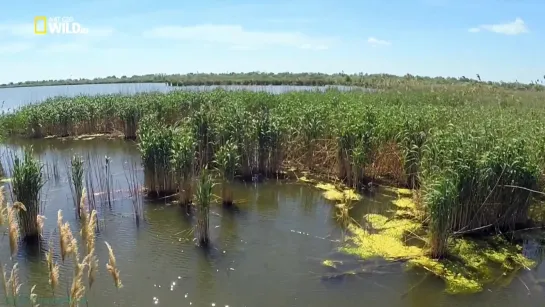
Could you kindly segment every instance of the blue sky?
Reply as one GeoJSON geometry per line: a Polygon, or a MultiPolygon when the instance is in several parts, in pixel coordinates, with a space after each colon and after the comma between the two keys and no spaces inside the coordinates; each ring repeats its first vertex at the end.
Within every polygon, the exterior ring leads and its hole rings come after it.
{"type": "Polygon", "coordinates": [[[528,82],[545,76],[545,0],[381,0],[368,1],[318,0],[239,1],[107,0],[58,0],[49,1],[4,1],[0,14],[0,83],[32,80],[98,77],[156,73],[223,72],[261,71],[272,72],[351,72],[406,74],[434,76],[474,77],[478,72],[483,79],[528,82]],[[89,30],[88,35],[34,35],[33,18],[38,15],[71,17],[89,30]]]}

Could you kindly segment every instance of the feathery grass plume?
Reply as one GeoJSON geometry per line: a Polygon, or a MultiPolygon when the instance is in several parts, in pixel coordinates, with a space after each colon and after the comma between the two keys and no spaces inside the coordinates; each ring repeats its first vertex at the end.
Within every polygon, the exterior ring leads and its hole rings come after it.
{"type": "Polygon", "coordinates": [[[81,223],[81,226],[80,235],[85,244],[87,245],[87,240],[89,236],[88,231],[88,222],[89,216],[85,207],[85,201],[87,197],[87,195],[85,189],[83,189],[81,199],[78,210],[80,211],[79,215],[81,223]]]}
{"type": "Polygon", "coordinates": [[[87,260],[88,268],[88,278],[89,288],[91,288],[95,280],[96,273],[98,270],[98,260],[95,253],[95,232],[97,220],[97,213],[95,209],[91,213],[89,220],[86,226],[87,228],[87,236],[86,243],[88,262],[87,260]]]}
{"type": "Polygon", "coordinates": [[[19,281],[18,270],[18,263],[15,263],[11,270],[10,277],[8,283],[10,287],[10,293],[14,301],[15,306],[16,304],[16,300],[18,296],[22,285],[19,281]]]}
{"type": "Polygon", "coordinates": [[[105,242],[109,252],[109,260],[107,264],[106,265],[107,270],[112,277],[114,281],[114,283],[117,289],[119,289],[123,287],[120,277],[120,272],[117,268],[116,263],[116,259],[112,249],[108,242],[105,242]]]}
{"type": "Polygon", "coordinates": [[[54,296],[55,291],[57,287],[59,279],[59,267],[53,260],[53,250],[51,242],[50,242],[48,251],[46,254],[46,259],[48,267],[49,278],[48,282],[51,287],[53,295],[54,296]]]}
{"type": "Polygon", "coordinates": [[[5,267],[0,261],[0,272],[2,279],[2,285],[3,289],[6,299],[8,298],[8,282],[5,271],[5,267]]]}
{"type": "Polygon", "coordinates": [[[5,215],[7,210],[6,203],[4,203],[4,186],[1,186],[0,189],[0,226],[2,226],[5,222],[5,215]]]}
{"type": "Polygon", "coordinates": [[[17,222],[17,212],[21,210],[26,211],[25,206],[19,202],[15,202],[10,208],[8,205],[8,225],[9,239],[11,254],[12,258],[16,252],[18,247],[18,243],[20,235],[19,226],[17,222]]]}
{"type": "Polygon", "coordinates": [[[97,212],[96,210],[92,210],[90,217],[89,216],[88,221],[84,228],[86,228],[85,235],[86,253],[89,254],[95,249],[95,234],[97,222],[97,212]]]}
{"type": "Polygon", "coordinates": [[[73,278],[69,297],[70,301],[70,307],[76,307],[79,305],[79,301],[83,298],[85,291],[85,287],[82,281],[83,279],[83,274],[85,266],[85,260],[81,263],[79,263],[78,257],[75,257],[74,275],[73,278]]]}
{"type": "Polygon", "coordinates": [[[39,307],[39,304],[37,302],[37,294],[34,293],[34,291],[36,287],[36,285],[35,285],[31,288],[30,297],[30,301],[32,305],[32,307],[39,307]]]}
{"type": "Polygon", "coordinates": [[[59,234],[61,254],[61,258],[63,263],[67,256],[74,255],[76,259],[78,255],[77,242],[72,233],[70,227],[69,223],[67,222],[63,224],[62,210],[58,210],[58,219],[57,221],[59,229],[59,234]]]}

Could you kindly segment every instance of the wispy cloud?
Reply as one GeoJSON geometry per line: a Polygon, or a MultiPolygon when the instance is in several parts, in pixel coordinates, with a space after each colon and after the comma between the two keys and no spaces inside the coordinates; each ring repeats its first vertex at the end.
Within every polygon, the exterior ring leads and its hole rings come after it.
{"type": "Polygon", "coordinates": [[[520,18],[516,18],[514,21],[501,24],[493,24],[481,25],[477,27],[470,28],[468,31],[472,33],[478,33],[476,32],[487,31],[507,35],[516,35],[528,32],[528,28],[524,21],[520,18]]]}
{"type": "Polygon", "coordinates": [[[387,46],[391,45],[391,41],[381,40],[374,37],[369,37],[367,41],[370,44],[374,47],[379,46],[387,46]]]}
{"type": "Polygon", "coordinates": [[[19,23],[17,24],[0,24],[0,37],[5,36],[6,36],[29,37],[35,35],[34,32],[34,25],[31,23],[19,23]]]}
{"type": "Polygon", "coordinates": [[[250,31],[245,29],[239,25],[217,25],[210,24],[206,25],[200,25],[183,27],[179,26],[172,26],[156,27],[144,32],[143,36],[147,38],[157,38],[187,41],[196,41],[225,44],[229,45],[233,48],[244,46],[244,49],[253,48],[263,48],[269,46],[282,46],[306,49],[321,50],[329,48],[334,42],[334,39],[317,37],[312,37],[299,32],[278,32],[250,31]]]}
{"type": "Polygon", "coordinates": [[[32,49],[34,46],[33,44],[25,42],[12,42],[14,43],[0,44],[0,54],[17,53],[32,49]]]}
{"type": "Polygon", "coordinates": [[[86,51],[89,47],[87,44],[83,43],[54,43],[47,45],[43,48],[39,48],[41,52],[54,53],[77,52],[81,52],[86,51]]]}

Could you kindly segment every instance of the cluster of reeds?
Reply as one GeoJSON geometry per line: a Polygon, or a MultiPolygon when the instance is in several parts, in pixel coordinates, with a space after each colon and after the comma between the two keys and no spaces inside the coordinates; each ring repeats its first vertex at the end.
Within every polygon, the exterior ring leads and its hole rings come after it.
{"type": "Polygon", "coordinates": [[[197,239],[198,243],[202,246],[208,245],[209,241],[209,222],[210,206],[212,199],[212,191],[213,185],[212,177],[209,173],[206,167],[202,172],[200,176],[199,181],[195,193],[195,198],[197,209],[197,218],[196,229],[197,239]]]}
{"type": "Polygon", "coordinates": [[[178,199],[181,205],[187,205],[191,203],[192,199],[192,181],[195,169],[196,149],[195,139],[191,131],[185,127],[176,128],[172,146],[171,166],[174,172],[178,185],[178,199]]]}
{"type": "Polygon", "coordinates": [[[175,174],[171,166],[175,135],[173,129],[160,125],[155,122],[156,117],[147,117],[141,124],[139,130],[139,144],[145,176],[145,185],[148,189],[148,196],[165,196],[174,194],[177,188],[175,174]]]}
{"type": "Polygon", "coordinates": [[[12,173],[13,175],[12,187],[14,196],[16,201],[23,204],[26,210],[19,210],[18,219],[23,238],[28,239],[38,239],[40,234],[39,224],[37,219],[40,214],[41,205],[40,202],[40,191],[44,184],[42,173],[42,166],[39,161],[32,156],[32,148],[24,150],[24,154],[22,159],[17,156],[14,157],[14,161],[12,173]]]}
{"type": "Polygon", "coordinates": [[[222,178],[222,200],[223,204],[229,206],[233,204],[233,197],[230,185],[235,178],[236,169],[237,169],[239,161],[238,150],[237,145],[227,141],[216,153],[216,158],[215,162],[222,178]]]}

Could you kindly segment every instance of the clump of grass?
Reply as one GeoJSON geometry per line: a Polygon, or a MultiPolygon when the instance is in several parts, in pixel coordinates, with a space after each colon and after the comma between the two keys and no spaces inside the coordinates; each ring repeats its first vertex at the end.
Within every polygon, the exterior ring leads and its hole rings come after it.
{"type": "Polygon", "coordinates": [[[25,205],[27,210],[19,211],[19,224],[24,238],[31,239],[35,239],[39,238],[39,232],[37,218],[40,213],[40,191],[44,183],[42,176],[42,166],[39,161],[32,157],[32,149],[25,150],[23,160],[16,156],[14,160],[13,173],[13,179],[12,186],[15,199],[25,205]]]}
{"type": "Polygon", "coordinates": [[[139,136],[140,140],[139,144],[145,175],[145,184],[148,189],[148,196],[153,197],[175,194],[176,188],[174,173],[170,164],[173,152],[173,142],[175,137],[172,128],[161,126],[154,122],[152,118],[146,118],[141,124],[139,130],[139,136]]]}
{"type": "Polygon", "coordinates": [[[229,185],[233,182],[236,172],[239,165],[239,160],[238,149],[237,145],[229,141],[227,141],[224,145],[219,148],[216,153],[216,158],[215,162],[223,180],[222,185],[222,200],[223,204],[229,206],[233,204],[233,200],[232,192],[229,185]]]}
{"type": "Polygon", "coordinates": [[[195,197],[198,211],[196,229],[198,243],[202,246],[208,245],[209,241],[209,218],[210,206],[212,194],[213,183],[212,178],[207,169],[206,168],[202,171],[196,191],[195,197]]]}
{"type": "Polygon", "coordinates": [[[116,259],[112,248],[108,242],[105,242],[106,245],[108,249],[109,255],[109,260],[107,264],[106,263],[106,268],[109,274],[112,276],[114,283],[115,286],[118,290],[123,287],[123,285],[120,276],[120,272],[118,268],[117,269],[116,259]]]}

